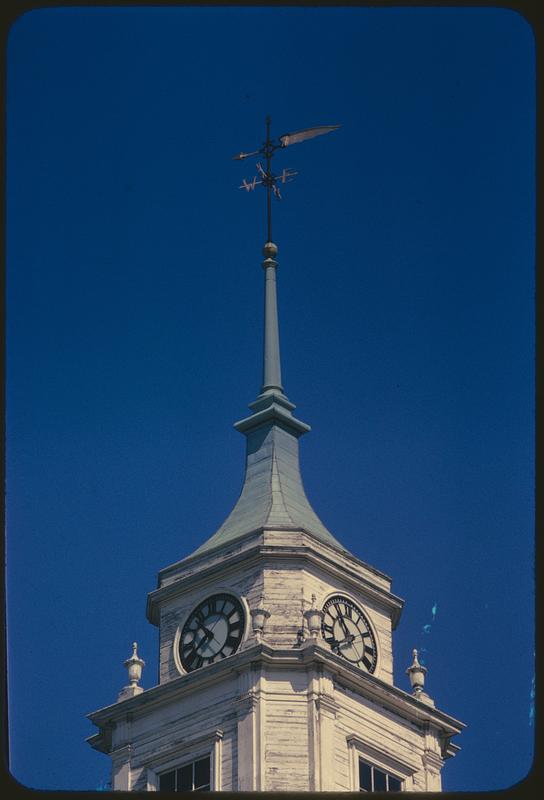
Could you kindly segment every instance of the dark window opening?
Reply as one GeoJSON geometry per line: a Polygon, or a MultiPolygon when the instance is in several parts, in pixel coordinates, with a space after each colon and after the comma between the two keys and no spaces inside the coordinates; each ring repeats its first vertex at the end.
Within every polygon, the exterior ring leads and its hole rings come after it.
{"type": "Polygon", "coordinates": [[[209,791],[211,784],[210,755],[203,758],[186,764],[181,767],[159,775],[159,791],[173,791],[177,792],[192,791],[209,791]]]}
{"type": "Polygon", "coordinates": [[[389,792],[402,791],[402,784],[400,779],[360,759],[359,762],[359,790],[370,792],[389,792]]]}

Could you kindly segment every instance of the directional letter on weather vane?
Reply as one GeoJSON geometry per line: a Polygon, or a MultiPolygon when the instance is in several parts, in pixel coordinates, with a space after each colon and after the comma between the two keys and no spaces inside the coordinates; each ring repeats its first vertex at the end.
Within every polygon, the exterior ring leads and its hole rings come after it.
{"type": "Polygon", "coordinates": [[[254,176],[252,180],[247,182],[244,177],[240,188],[251,191],[258,185],[263,185],[267,190],[267,241],[272,241],[271,234],[271,191],[279,201],[281,197],[278,185],[279,180],[284,184],[292,180],[298,173],[291,169],[285,167],[280,175],[272,175],[270,163],[275,150],[339,129],[340,125],[321,126],[305,129],[282,135],[275,140],[270,140],[270,117],[266,116],[266,141],[260,149],[248,153],[242,152],[232,158],[241,160],[254,155],[262,155],[266,160],[266,170],[258,161],[256,165],[259,176],[254,176]]]}

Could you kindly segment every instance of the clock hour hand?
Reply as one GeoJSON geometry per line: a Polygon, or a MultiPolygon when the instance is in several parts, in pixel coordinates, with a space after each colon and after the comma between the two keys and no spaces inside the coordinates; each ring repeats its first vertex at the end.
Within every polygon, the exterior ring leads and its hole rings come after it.
{"type": "Polygon", "coordinates": [[[214,638],[212,632],[206,629],[203,636],[202,637],[198,643],[194,648],[194,651],[197,652],[203,644],[207,643],[209,640],[214,638]]]}
{"type": "Polygon", "coordinates": [[[341,648],[347,643],[351,643],[355,638],[352,634],[348,634],[347,637],[341,640],[337,640],[333,639],[330,643],[331,648],[338,651],[341,648]]]}
{"type": "Polygon", "coordinates": [[[214,636],[213,632],[209,629],[203,624],[203,623],[199,622],[198,623],[199,628],[203,630],[208,637],[213,638],[214,636]]]}
{"type": "Polygon", "coordinates": [[[344,616],[338,615],[338,619],[345,635],[348,636],[349,632],[345,621],[343,617],[344,616]]]}

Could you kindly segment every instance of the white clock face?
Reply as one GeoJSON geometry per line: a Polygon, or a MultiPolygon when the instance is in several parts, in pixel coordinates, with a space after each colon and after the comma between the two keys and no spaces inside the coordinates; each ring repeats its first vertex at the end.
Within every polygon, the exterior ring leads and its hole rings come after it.
{"type": "Polygon", "coordinates": [[[323,607],[322,635],[333,651],[360,668],[371,673],[375,671],[377,660],[377,648],[375,638],[367,618],[359,607],[349,599],[339,595],[330,598],[323,607]]]}
{"type": "Polygon", "coordinates": [[[223,659],[237,651],[242,639],[244,627],[244,613],[241,602],[234,596],[227,594],[216,594],[201,602],[191,613],[182,630],[179,642],[179,653],[181,662],[185,670],[191,671],[223,659]]]}

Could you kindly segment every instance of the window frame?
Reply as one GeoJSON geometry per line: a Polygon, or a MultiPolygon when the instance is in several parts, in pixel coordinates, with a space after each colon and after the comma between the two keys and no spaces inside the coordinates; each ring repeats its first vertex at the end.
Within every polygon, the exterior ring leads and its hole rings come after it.
{"type": "Polygon", "coordinates": [[[177,764],[172,768],[164,769],[157,773],[158,791],[161,791],[160,786],[160,781],[163,776],[168,775],[174,775],[174,782],[177,778],[177,772],[182,769],[190,766],[192,775],[192,783],[194,783],[196,763],[205,759],[209,761],[209,780],[207,784],[204,785],[208,787],[207,789],[192,786],[191,789],[179,789],[175,788],[173,792],[190,791],[199,791],[197,790],[211,791],[213,782],[213,771],[212,766],[213,760],[212,751],[209,751],[206,755],[202,755],[185,762],[177,764]]]}
{"type": "Polygon", "coordinates": [[[359,791],[373,793],[377,791],[393,792],[398,791],[400,792],[405,791],[404,785],[404,781],[401,777],[383,769],[374,764],[370,763],[370,760],[366,760],[361,756],[358,757],[359,779],[359,791]],[[370,768],[371,788],[369,789],[361,788],[360,771],[361,763],[370,768]],[[386,788],[384,789],[375,789],[374,772],[376,770],[385,776],[386,788]],[[393,790],[389,788],[389,778],[393,778],[400,783],[400,788],[397,790],[393,790]]]}
{"type": "Polygon", "coordinates": [[[145,764],[147,775],[147,791],[160,791],[159,786],[160,776],[210,756],[210,791],[221,791],[221,766],[223,730],[216,729],[211,734],[199,737],[190,742],[182,743],[164,749],[162,753],[157,754],[145,764]]]}
{"type": "Polygon", "coordinates": [[[422,768],[415,759],[410,761],[399,758],[397,754],[393,755],[376,746],[376,742],[372,742],[354,734],[350,734],[347,738],[350,766],[350,789],[354,792],[360,792],[359,773],[359,762],[361,761],[402,782],[400,792],[414,791],[413,775],[422,768]]]}

